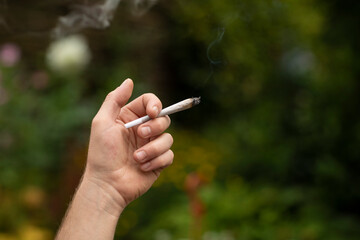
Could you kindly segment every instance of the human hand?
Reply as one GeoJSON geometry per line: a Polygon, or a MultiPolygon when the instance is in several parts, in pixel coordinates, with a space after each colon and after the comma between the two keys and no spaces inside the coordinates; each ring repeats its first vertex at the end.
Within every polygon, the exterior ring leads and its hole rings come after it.
{"type": "Polygon", "coordinates": [[[167,133],[162,133],[170,126],[170,119],[168,116],[156,118],[163,106],[160,101],[154,94],[144,94],[126,105],[132,93],[133,87],[133,82],[128,78],[115,90],[109,93],[92,123],[87,163],[83,181],[99,187],[103,193],[107,196],[108,200],[119,207],[120,211],[124,208],[132,201],[140,196],[148,190],[158,177],[162,169],[170,165],[173,160],[173,153],[170,149],[173,142],[172,136],[167,133]],[[128,129],[124,128],[124,123],[131,121],[147,114],[153,119],[139,126],[128,129]]]}

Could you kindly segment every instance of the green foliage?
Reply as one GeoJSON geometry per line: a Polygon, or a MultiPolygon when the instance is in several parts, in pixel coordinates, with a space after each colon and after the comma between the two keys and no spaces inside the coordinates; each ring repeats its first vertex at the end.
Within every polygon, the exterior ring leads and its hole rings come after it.
{"type": "MultiPolygon", "coordinates": [[[[175,162],[171,168],[165,170],[153,188],[140,199],[130,205],[119,220],[116,237],[128,239],[299,239],[305,240],[326,239],[358,239],[360,235],[358,203],[360,199],[359,180],[360,137],[359,90],[358,44],[360,39],[358,27],[360,4],[343,1],[306,0],[302,1],[201,0],[197,1],[178,0],[174,1],[160,1],[142,17],[134,17],[125,6],[120,6],[111,27],[103,31],[90,30],[85,32],[92,52],[92,61],[85,71],[76,75],[63,75],[48,71],[44,61],[46,48],[42,44],[29,46],[26,42],[35,41],[30,35],[25,39],[0,34],[0,42],[14,41],[24,52],[24,57],[14,66],[0,66],[0,94],[6,91],[7,97],[0,95],[0,210],[0,239],[29,239],[22,233],[50,236],[46,229],[55,232],[75,186],[85,160],[90,122],[107,93],[129,76],[135,80],[134,98],[145,92],[154,92],[162,99],[164,106],[191,96],[202,96],[202,103],[194,109],[173,115],[171,132],[174,137],[175,162]],[[56,201],[51,196],[56,192],[64,196],[56,201]]],[[[11,2],[9,9],[16,8],[19,20],[21,7],[11,2]]],[[[48,15],[39,14],[38,19],[46,19],[48,15]]]]}

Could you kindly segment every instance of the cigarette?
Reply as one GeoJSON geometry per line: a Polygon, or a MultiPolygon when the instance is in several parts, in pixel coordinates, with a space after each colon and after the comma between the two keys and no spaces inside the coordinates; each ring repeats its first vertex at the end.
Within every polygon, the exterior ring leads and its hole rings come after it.
{"type": "MultiPolygon", "coordinates": [[[[194,106],[198,105],[200,102],[200,97],[192,97],[194,98],[189,98],[167,107],[163,109],[160,112],[157,117],[161,117],[167,115],[168,115],[181,111],[191,108],[194,106]]],[[[146,116],[142,117],[127,123],[125,125],[126,128],[130,128],[146,122],[152,119],[147,115],[146,116]]]]}

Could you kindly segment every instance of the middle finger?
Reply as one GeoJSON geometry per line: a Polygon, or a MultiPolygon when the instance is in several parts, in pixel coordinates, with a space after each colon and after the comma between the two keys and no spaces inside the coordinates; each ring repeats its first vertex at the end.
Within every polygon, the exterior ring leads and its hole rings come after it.
{"type": "Polygon", "coordinates": [[[171,121],[168,115],[163,117],[155,118],[139,126],[137,130],[137,134],[142,138],[149,138],[160,135],[163,132],[170,126],[171,121]]]}

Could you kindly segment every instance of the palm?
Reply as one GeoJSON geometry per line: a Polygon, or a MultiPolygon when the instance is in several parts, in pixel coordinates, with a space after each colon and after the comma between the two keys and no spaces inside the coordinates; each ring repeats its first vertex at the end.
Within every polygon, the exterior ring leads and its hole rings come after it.
{"type": "Polygon", "coordinates": [[[172,138],[170,134],[162,134],[170,123],[170,118],[158,118],[148,123],[151,134],[145,136],[151,136],[151,140],[139,137],[137,131],[137,127],[126,129],[123,124],[147,114],[155,119],[161,106],[160,100],[154,94],[145,94],[126,104],[130,97],[133,87],[133,82],[127,79],[123,84],[108,95],[105,100],[99,111],[93,120],[90,141],[87,165],[87,176],[101,184],[108,190],[112,191],[115,189],[127,204],[147,191],[157,178],[161,170],[172,162],[173,155],[169,149],[172,143],[172,138]],[[134,152],[137,150],[141,152],[146,151],[146,158],[139,159],[138,157],[134,160],[134,152]]]}
{"type": "MultiPolygon", "coordinates": [[[[128,149],[122,149],[123,152],[126,152],[126,158],[118,157],[119,166],[118,164],[114,173],[117,178],[116,188],[120,194],[124,197],[127,203],[137,198],[147,191],[158,177],[158,173],[155,171],[145,172],[140,170],[138,163],[133,159],[133,155],[136,149],[142,146],[149,141],[142,139],[136,135],[135,129],[131,129],[126,133],[118,136],[120,139],[122,136],[122,140],[128,144],[122,145],[128,149]]],[[[116,159],[113,160],[116,161],[116,159]]]]}
{"type": "MultiPolygon", "coordinates": [[[[102,132],[99,138],[105,143],[100,156],[88,163],[98,169],[102,169],[102,179],[107,179],[110,184],[122,195],[127,204],[128,203],[137,198],[148,190],[157,178],[160,172],[155,171],[145,172],[140,170],[138,164],[133,157],[134,151],[149,142],[149,139],[144,139],[137,136],[136,132],[136,128],[126,129],[118,123],[114,123],[114,125],[102,132]]],[[[119,118],[122,122],[127,122],[127,119],[133,119],[138,118],[130,111],[123,111],[119,118]]]]}

